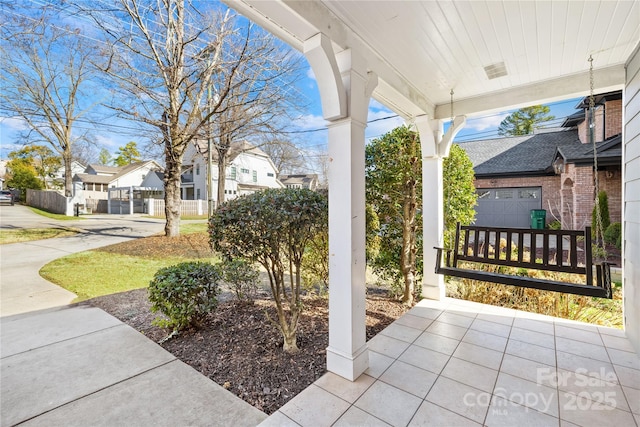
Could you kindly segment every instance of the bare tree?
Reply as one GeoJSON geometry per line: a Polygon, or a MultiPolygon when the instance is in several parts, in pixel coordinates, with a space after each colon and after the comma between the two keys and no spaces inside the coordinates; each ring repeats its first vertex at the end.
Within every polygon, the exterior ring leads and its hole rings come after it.
{"type": "MultiPolygon", "coordinates": [[[[234,141],[250,139],[275,139],[292,121],[290,113],[300,107],[300,97],[291,90],[299,76],[297,72],[301,67],[300,56],[289,48],[276,41],[274,37],[253,25],[247,25],[246,30],[246,47],[242,55],[237,47],[230,46],[222,53],[222,57],[230,62],[236,57],[235,69],[225,68],[218,70],[214,76],[214,88],[219,87],[230,81],[229,90],[225,99],[218,99],[218,91],[212,96],[220,102],[220,110],[215,116],[211,130],[212,146],[216,153],[218,175],[217,206],[224,202],[226,168],[232,158],[231,145],[234,141]]],[[[266,144],[258,144],[264,148],[266,144]]]]}
{"type": "Polygon", "coordinates": [[[0,99],[3,114],[20,118],[28,124],[29,129],[25,134],[24,141],[32,144],[45,143],[51,146],[62,158],[65,170],[65,194],[71,197],[73,188],[71,168],[73,146],[87,136],[78,131],[76,124],[91,108],[96,91],[91,81],[94,71],[90,61],[99,55],[80,29],[65,26],[59,16],[48,5],[37,8],[21,9],[14,7],[6,10],[3,24],[0,28],[2,40],[0,44],[1,66],[0,80],[2,84],[0,99]]]}
{"type": "Polygon", "coordinates": [[[296,145],[289,141],[279,139],[266,142],[261,146],[262,150],[269,155],[280,174],[289,174],[300,173],[306,169],[306,164],[304,156],[300,149],[296,145]]]}
{"type": "Polygon", "coordinates": [[[254,130],[269,128],[269,110],[257,101],[264,99],[258,93],[281,75],[276,59],[268,56],[276,51],[262,48],[253,25],[236,20],[228,10],[215,9],[216,5],[201,3],[197,6],[186,0],[116,0],[116,8],[109,6],[99,10],[80,3],[82,11],[88,13],[104,31],[111,45],[109,60],[103,64],[103,70],[120,89],[120,96],[109,106],[121,117],[139,122],[155,130],[164,149],[165,167],[165,235],[179,236],[181,194],[180,187],[183,158],[186,147],[198,139],[215,138],[223,186],[230,141],[248,135],[249,122],[254,130]],[[256,79],[252,69],[264,70],[266,78],[256,79]]]}

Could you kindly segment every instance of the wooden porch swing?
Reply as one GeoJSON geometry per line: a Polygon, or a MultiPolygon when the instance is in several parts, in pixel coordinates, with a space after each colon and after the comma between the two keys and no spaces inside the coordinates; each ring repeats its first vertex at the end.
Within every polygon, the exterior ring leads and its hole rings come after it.
{"type": "MultiPolygon", "coordinates": [[[[458,222],[453,249],[437,248],[435,273],[487,282],[603,298],[612,298],[610,266],[605,260],[594,263],[592,247],[591,227],[585,227],[585,231],[571,230],[557,230],[470,226],[462,226],[458,222]],[[541,271],[582,275],[584,282],[579,284],[528,276],[528,271],[541,271]],[[494,266],[494,271],[484,271],[471,268],[481,264],[494,266]],[[516,275],[503,273],[510,267],[518,269],[516,275]],[[578,246],[579,241],[584,242],[583,249],[578,246]],[[529,257],[524,255],[528,249],[529,257]],[[593,270],[595,266],[595,285],[593,270]]],[[[591,125],[590,137],[594,152],[596,220],[600,238],[603,236],[598,197],[597,152],[591,125]]],[[[590,100],[589,121],[593,123],[594,98],[593,71],[593,60],[590,56],[590,100]]],[[[453,117],[453,90],[451,105],[453,117]]]]}

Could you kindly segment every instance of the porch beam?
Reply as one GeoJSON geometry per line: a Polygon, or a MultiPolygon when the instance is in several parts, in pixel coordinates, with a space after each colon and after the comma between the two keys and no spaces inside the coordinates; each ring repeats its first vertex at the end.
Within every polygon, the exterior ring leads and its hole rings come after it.
{"type": "MultiPolygon", "coordinates": [[[[576,97],[583,97],[588,95],[590,91],[589,71],[587,70],[581,73],[569,75],[533,84],[513,87],[505,90],[493,92],[471,98],[458,98],[455,102],[455,114],[470,115],[490,114],[507,110],[520,108],[536,104],[544,104],[576,97]]],[[[596,85],[594,89],[598,94],[622,89],[625,81],[625,73],[624,64],[594,70],[594,81],[596,85]]],[[[450,103],[438,104],[435,108],[435,119],[448,119],[450,115],[450,103]]],[[[585,69],[589,67],[585,63],[585,69]]]]}

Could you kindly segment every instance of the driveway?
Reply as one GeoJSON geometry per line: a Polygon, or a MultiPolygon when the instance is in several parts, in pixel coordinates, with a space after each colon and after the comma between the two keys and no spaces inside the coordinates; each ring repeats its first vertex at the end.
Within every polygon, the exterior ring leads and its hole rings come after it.
{"type": "Polygon", "coordinates": [[[138,216],[116,215],[96,215],[70,221],[62,221],[51,219],[35,214],[26,206],[0,206],[0,229],[39,228],[72,227],[82,230],[74,236],[12,244],[0,245],[0,291],[2,298],[0,305],[0,317],[66,305],[75,299],[76,295],[49,282],[40,277],[39,270],[46,264],[63,256],[162,232],[166,221],[138,216]]]}

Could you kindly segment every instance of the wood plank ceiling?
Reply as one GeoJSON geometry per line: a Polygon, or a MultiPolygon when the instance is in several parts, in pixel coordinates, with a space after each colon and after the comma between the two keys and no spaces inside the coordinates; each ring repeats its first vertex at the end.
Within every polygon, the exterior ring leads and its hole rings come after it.
{"type": "MultiPolygon", "coordinates": [[[[585,81],[589,55],[593,55],[595,69],[600,70],[618,70],[616,77],[607,80],[607,84],[619,80],[625,62],[640,40],[640,2],[631,0],[551,1],[330,1],[323,0],[297,1],[225,0],[229,4],[272,31],[296,47],[315,30],[329,33],[337,47],[343,49],[358,44],[377,58],[371,63],[383,81],[401,91],[405,86],[432,106],[445,108],[449,101],[452,87],[458,100],[497,96],[506,97],[500,103],[505,105],[509,103],[507,92],[520,87],[520,99],[515,99],[511,107],[539,94],[540,100],[549,101],[574,76],[581,79],[577,87],[584,87],[582,95],[589,91],[585,81]],[[397,75],[389,79],[389,70],[397,75]],[[555,80],[556,84],[545,84],[555,80]]],[[[479,109],[470,102],[468,112],[479,109]]],[[[564,97],[570,93],[557,94],[564,97]]]]}

